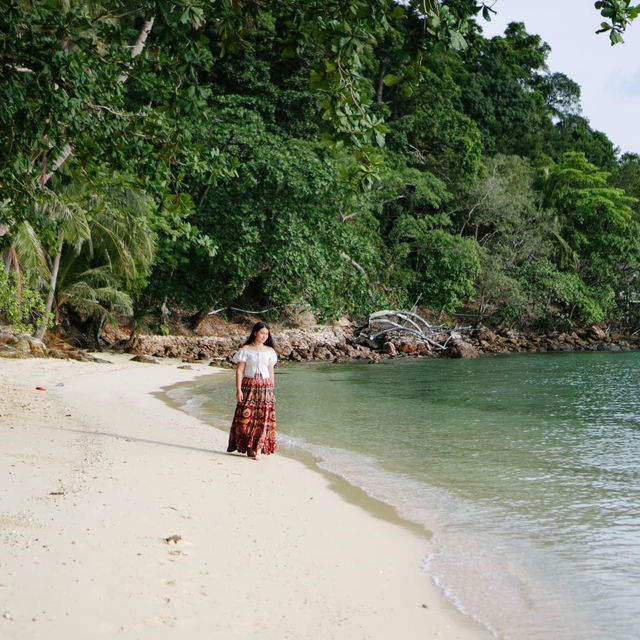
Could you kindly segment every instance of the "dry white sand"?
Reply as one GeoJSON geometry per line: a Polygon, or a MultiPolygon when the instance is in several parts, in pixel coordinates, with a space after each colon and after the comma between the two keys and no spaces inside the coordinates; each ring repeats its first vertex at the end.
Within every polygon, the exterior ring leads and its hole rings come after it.
{"type": "Polygon", "coordinates": [[[0,638],[11,640],[162,639],[209,640],[243,638],[310,640],[410,639],[470,640],[488,638],[488,634],[456,611],[438,592],[420,567],[429,543],[405,527],[377,518],[330,489],[327,477],[277,453],[258,462],[226,453],[226,435],[150,395],[162,387],[216,372],[203,364],[182,371],[175,360],[155,365],[130,362],[128,356],[107,356],[112,365],[51,360],[0,360],[0,638]],[[173,535],[181,537],[176,543],[164,541],[173,535]]]}

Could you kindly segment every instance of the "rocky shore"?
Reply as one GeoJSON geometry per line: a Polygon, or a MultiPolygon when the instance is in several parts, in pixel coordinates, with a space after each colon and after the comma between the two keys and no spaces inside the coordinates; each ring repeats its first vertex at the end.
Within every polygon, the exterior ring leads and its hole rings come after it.
{"type": "MultiPolygon", "coordinates": [[[[569,333],[553,333],[546,335],[531,335],[508,330],[497,332],[484,328],[477,329],[464,336],[452,334],[445,350],[437,350],[416,338],[398,333],[386,335],[384,342],[374,343],[365,335],[355,336],[352,327],[334,326],[315,326],[302,329],[285,329],[277,333],[278,351],[282,361],[328,361],[343,362],[356,359],[376,362],[386,358],[415,356],[430,357],[473,358],[486,354],[501,354],[525,352],[594,351],[628,351],[640,349],[640,336],[628,336],[609,334],[595,326],[569,333]]],[[[243,332],[236,336],[221,337],[205,336],[139,336],[129,350],[134,354],[158,357],[175,357],[187,360],[210,360],[215,363],[227,363],[245,336],[243,332]]]]}
{"type": "MultiPolygon", "coordinates": [[[[425,357],[475,358],[487,354],[502,354],[528,352],[597,351],[623,352],[640,349],[640,336],[631,336],[609,333],[596,326],[565,333],[556,332],[542,335],[522,333],[511,330],[494,331],[483,327],[471,330],[462,335],[453,332],[443,338],[446,348],[439,350],[412,336],[396,332],[386,335],[383,341],[374,342],[365,334],[357,335],[351,325],[319,325],[302,328],[284,329],[277,332],[277,348],[282,362],[325,361],[344,362],[352,360],[367,360],[375,363],[387,358],[416,356],[425,357]]],[[[212,365],[224,366],[230,364],[233,355],[246,336],[245,327],[227,329],[223,335],[140,335],[114,340],[111,349],[115,351],[125,351],[141,360],[170,357],[180,359],[186,362],[210,361],[212,365]]],[[[81,350],[58,344],[52,347],[27,335],[15,335],[6,330],[0,330],[0,357],[20,358],[37,357],[49,357],[82,360],[97,360],[81,350]]]]}

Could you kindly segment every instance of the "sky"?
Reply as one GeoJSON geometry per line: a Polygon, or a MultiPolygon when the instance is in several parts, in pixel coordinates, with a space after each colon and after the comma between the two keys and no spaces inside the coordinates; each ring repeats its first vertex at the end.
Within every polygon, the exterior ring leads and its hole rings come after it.
{"type": "Polygon", "coordinates": [[[528,33],[539,35],[552,49],[547,61],[550,72],[562,72],[581,86],[582,115],[588,119],[592,128],[604,132],[622,152],[640,153],[640,17],[633,23],[624,36],[625,43],[611,46],[607,34],[594,34],[603,20],[595,8],[593,0],[497,0],[493,8],[497,11],[490,22],[479,19],[485,38],[503,34],[508,23],[516,21],[524,22],[528,33]]]}

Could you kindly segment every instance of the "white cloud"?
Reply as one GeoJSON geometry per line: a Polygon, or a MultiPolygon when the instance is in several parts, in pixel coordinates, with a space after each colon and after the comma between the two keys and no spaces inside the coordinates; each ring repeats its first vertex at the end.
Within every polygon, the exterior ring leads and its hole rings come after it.
{"type": "Polygon", "coordinates": [[[623,98],[640,98],[640,66],[633,73],[624,75],[620,74],[616,74],[611,77],[608,84],[612,91],[617,95],[623,98]]]}

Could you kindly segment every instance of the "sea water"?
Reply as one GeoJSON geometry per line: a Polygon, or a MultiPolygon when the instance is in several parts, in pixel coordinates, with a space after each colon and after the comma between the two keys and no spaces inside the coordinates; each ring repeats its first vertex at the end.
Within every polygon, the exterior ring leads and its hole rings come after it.
{"type": "MultiPolygon", "coordinates": [[[[433,535],[422,568],[456,607],[504,640],[630,640],[640,635],[640,353],[519,354],[470,360],[396,359],[375,365],[359,363],[279,366],[276,377],[277,410],[280,451],[310,451],[323,469],[339,475],[368,494],[395,507],[401,517],[422,526],[433,535]]],[[[235,405],[233,377],[221,376],[172,392],[173,399],[215,426],[228,429],[235,405]]]]}

